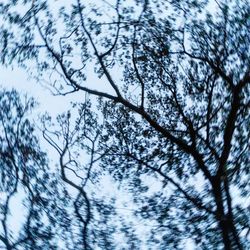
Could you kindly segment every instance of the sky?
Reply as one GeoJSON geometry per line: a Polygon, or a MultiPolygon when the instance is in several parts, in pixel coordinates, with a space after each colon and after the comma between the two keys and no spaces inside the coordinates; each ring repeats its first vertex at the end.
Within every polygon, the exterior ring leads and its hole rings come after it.
{"type": "MultiPolygon", "coordinates": [[[[36,99],[39,104],[38,110],[41,112],[48,111],[53,115],[63,112],[69,108],[72,100],[72,96],[54,96],[49,89],[36,82],[33,78],[32,80],[24,69],[17,68],[13,69],[0,67],[0,85],[6,89],[10,89],[15,88],[20,92],[36,99]]],[[[73,96],[74,98],[74,93],[73,96]]]]}

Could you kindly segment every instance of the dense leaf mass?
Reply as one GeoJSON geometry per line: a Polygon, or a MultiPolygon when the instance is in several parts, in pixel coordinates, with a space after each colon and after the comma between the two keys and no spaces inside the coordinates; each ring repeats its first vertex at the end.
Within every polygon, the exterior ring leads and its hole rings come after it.
{"type": "MultiPolygon", "coordinates": [[[[65,239],[63,246],[69,249],[184,249],[191,244],[196,249],[246,249],[250,248],[249,237],[249,191],[250,63],[250,6],[247,0],[200,0],[162,1],[153,0],[81,1],[53,2],[37,0],[15,1],[0,4],[0,11],[2,24],[0,33],[1,59],[2,65],[17,64],[31,71],[39,81],[46,80],[55,94],[68,95],[77,92],[84,94],[81,103],[73,105],[71,111],[59,116],[55,125],[49,116],[43,118],[43,136],[52,145],[59,155],[59,172],[55,179],[61,183],[59,189],[66,188],[69,217],[72,222],[69,226],[72,238],[65,239]],[[119,212],[115,195],[100,197],[99,184],[110,174],[114,183],[125,193],[132,194],[131,207],[136,208],[130,216],[119,212]],[[145,226],[145,232],[142,239],[141,227],[123,217],[134,218],[145,226]]],[[[17,122],[10,119],[18,119],[19,110],[8,106],[9,112],[4,112],[2,116],[6,121],[1,134],[8,134],[12,151],[7,150],[8,140],[1,145],[1,154],[12,154],[26,164],[27,174],[36,179],[39,172],[30,167],[30,158],[35,157],[39,167],[46,165],[33,138],[29,137],[30,126],[28,122],[20,124],[20,137],[23,145],[19,154],[19,147],[12,144],[15,139],[17,122]]],[[[13,167],[1,170],[2,190],[15,190],[18,171],[13,167]]],[[[5,230],[0,239],[7,247],[9,243],[5,230]]],[[[37,180],[36,185],[47,185],[37,180]]],[[[3,158],[9,163],[11,156],[3,158]]],[[[39,187],[40,192],[45,192],[45,188],[39,187]]],[[[58,195],[58,203],[63,202],[58,195]]],[[[3,211],[5,218],[8,213],[3,211]]],[[[3,98],[3,105],[7,105],[3,98]]]]}

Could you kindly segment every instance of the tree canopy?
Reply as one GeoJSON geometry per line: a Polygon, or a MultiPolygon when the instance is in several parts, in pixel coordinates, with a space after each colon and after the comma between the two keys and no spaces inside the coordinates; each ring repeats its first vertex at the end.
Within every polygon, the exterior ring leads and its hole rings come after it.
{"type": "MultiPolygon", "coordinates": [[[[55,177],[67,191],[68,202],[57,199],[61,203],[66,202],[72,211],[71,219],[76,221],[72,229],[72,238],[67,248],[94,249],[140,249],[146,245],[146,249],[184,249],[188,240],[201,249],[247,249],[249,245],[249,186],[250,68],[249,52],[250,48],[250,6],[247,0],[209,0],[156,1],[152,0],[82,1],[53,2],[36,0],[15,0],[0,4],[2,24],[0,33],[1,61],[3,65],[18,65],[31,71],[37,80],[48,83],[54,94],[69,95],[75,92],[82,92],[82,102],[73,105],[70,111],[58,116],[55,126],[48,115],[43,118],[43,136],[58,153],[60,174],[55,177]],[[96,190],[104,174],[109,173],[120,187],[133,195],[133,202],[136,208],[134,214],[139,221],[147,221],[151,224],[149,233],[145,234],[142,243],[136,231],[136,226],[118,219],[114,201],[105,202],[97,197],[96,190]],[[128,241],[124,246],[116,242],[117,223],[128,241]],[[83,157],[86,153],[89,157],[87,164],[83,157]]],[[[9,245],[6,234],[0,235],[5,245],[9,245]]],[[[38,162],[39,168],[44,164],[38,162]]]]}
{"type": "Polygon", "coordinates": [[[38,140],[35,134],[33,125],[27,116],[35,104],[34,100],[26,98],[21,99],[16,91],[8,91],[4,90],[0,92],[0,110],[1,132],[0,156],[1,168],[0,172],[1,180],[0,184],[1,200],[0,206],[1,210],[1,225],[0,246],[6,249],[39,249],[44,248],[55,249],[52,235],[54,234],[55,227],[53,227],[56,210],[50,210],[58,202],[53,200],[53,195],[58,195],[58,186],[55,185],[57,181],[52,179],[50,173],[46,156],[39,147],[38,140]],[[17,200],[18,194],[21,198],[22,202],[22,207],[16,205],[21,202],[17,200]],[[16,228],[13,223],[12,215],[16,221],[16,228]],[[22,218],[16,216],[21,212],[22,218]],[[19,209],[23,211],[16,211],[19,209]]]}

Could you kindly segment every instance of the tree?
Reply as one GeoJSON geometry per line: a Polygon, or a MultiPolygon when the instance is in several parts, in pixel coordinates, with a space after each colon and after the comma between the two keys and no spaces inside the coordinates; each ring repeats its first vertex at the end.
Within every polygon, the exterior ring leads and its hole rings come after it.
{"type": "Polygon", "coordinates": [[[0,95],[0,118],[1,124],[0,137],[1,141],[0,148],[0,161],[1,165],[0,176],[0,190],[1,194],[0,205],[1,222],[0,235],[0,247],[6,249],[92,249],[99,246],[102,250],[104,245],[113,246],[113,229],[110,225],[110,216],[115,213],[114,209],[109,200],[105,201],[93,195],[89,188],[85,190],[88,181],[96,182],[92,168],[94,163],[97,159],[92,158],[99,152],[94,151],[95,142],[98,137],[99,131],[91,131],[88,122],[93,121],[93,116],[83,104],[79,109],[80,117],[72,131],[69,130],[70,115],[60,115],[57,120],[60,130],[56,132],[56,128],[51,132],[52,125],[48,116],[44,117],[44,126],[43,135],[56,149],[60,154],[60,169],[55,168],[48,160],[46,154],[41,150],[36,129],[30,118],[32,110],[36,104],[33,98],[21,98],[15,89],[11,91],[1,90],[0,95]],[[83,165],[84,161],[78,161],[80,148],[90,150],[90,156],[91,160],[89,164],[83,165]],[[64,140],[62,151],[52,138],[52,135],[64,140]],[[76,174],[72,182],[68,170],[76,174]],[[77,190],[76,196],[65,183],[77,190]],[[91,142],[83,144],[83,137],[87,138],[91,142]],[[89,136],[97,132],[93,139],[89,136]],[[78,184],[77,178],[81,179],[82,183],[78,184]],[[77,131],[81,125],[81,131],[77,131]],[[22,212],[16,211],[21,208],[22,212]],[[92,242],[91,248],[88,243],[92,242]]]}
{"type": "Polygon", "coordinates": [[[110,226],[109,219],[111,215],[115,213],[112,203],[107,196],[106,201],[96,194],[100,192],[97,186],[98,182],[99,174],[95,163],[103,157],[103,153],[96,149],[99,136],[101,131],[98,129],[94,113],[90,112],[90,104],[88,101],[80,105],[73,104],[74,108],[78,108],[78,118],[74,121],[70,112],[65,113],[57,116],[55,123],[49,115],[44,116],[43,121],[43,135],[46,140],[57,152],[59,156],[59,163],[60,179],[68,185],[68,194],[70,197],[68,206],[71,210],[72,215],[71,220],[67,228],[73,238],[71,242],[67,245],[67,249],[95,249],[98,247],[105,250],[107,245],[110,247],[114,244],[112,236],[115,230],[114,228],[110,226]]]}
{"type": "Polygon", "coordinates": [[[98,150],[106,152],[99,166],[108,168],[118,181],[127,180],[137,202],[141,204],[141,210],[137,212],[146,219],[155,220],[157,225],[153,230],[156,235],[149,240],[148,245],[153,246],[159,245],[162,249],[183,249],[183,239],[193,239],[197,245],[205,249],[243,249],[249,246],[247,238],[249,230],[249,204],[245,203],[249,187],[249,104],[250,76],[249,45],[250,7],[247,1],[152,1],[145,0],[108,2],[103,0],[94,4],[77,0],[66,6],[61,6],[57,11],[45,1],[16,1],[1,5],[1,11],[4,21],[1,33],[2,61],[5,65],[15,60],[22,66],[27,67],[31,61],[37,64],[38,78],[47,77],[56,93],[65,95],[79,90],[98,97],[98,107],[104,119],[104,123],[98,150]],[[161,192],[153,193],[149,198],[146,176],[150,176],[162,185],[161,192]],[[87,73],[90,67],[94,68],[103,85],[90,86],[91,79],[87,73]],[[25,14],[17,12],[16,7],[19,2],[26,9],[25,14]],[[19,33],[14,35],[13,30],[18,29],[19,33]]]}
{"type": "Polygon", "coordinates": [[[0,135],[0,162],[1,166],[0,173],[0,187],[1,195],[0,210],[1,216],[0,245],[6,249],[37,249],[46,248],[55,249],[55,228],[53,221],[55,217],[54,212],[50,210],[56,202],[51,196],[51,193],[57,194],[57,187],[53,186],[51,182],[53,179],[48,168],[46,154],[40,149],[37,137],[34,131],[34,125],[27,117],[30,111],[34,108],[35,102],[33,99],[21,98],[15,90],[9,91],[1,90],[0,95],[0,120],[1,124],[0,135]],[[21,207],[22,211],[21,216],[24,218],[14,218],[17,222],[13,223],[13,216],[21,212],[16,210],[21,207]]]}
{"type": "MultiPolygon", "coordinates": [[[[1,224],[0,231],[0,247],[9,250],[19,249],[60,249],[59,247],[66,249],[82,249],[81,239],[75,231],[79,229],[84,231],[86,226],[78,226],[76,222],[75,217],[71,215],[74,208],[78,211],[78,204],[83,205],[82,198],[78,194],[76,198],[69,193],[68,187],[63,183],[69,181],[64,173],[61,178],[60,172],[49,162],[46,153],[40,148],[36,127],[30,118],[32,110],[36,104],[33,98],[20,97],[16,90],[8,91],[3,89],[0,93],[0,120],[1,124],[0,135],[0,161],[1,165],[0,174],[0,190],[1,194],[0,205],[1,224]]],[[[101,200],[96,199],[94,204],[93,211],[98,206],[104,210],[105,206],[107,214],[100,219],[96,226],[102,234],[101,226],[104,219],[108,220],[110,208],[101,200]]],[[[87,238],[87,232],[83,235],[83,239],[87,238]]],[[[103,241],[99,240],[98,244],[101,245],[103,241]]],[[[75,215],[80,216],[79,211],[75,215]]],[[[99,215],[104,213],[100,210],[99,215]]],[[[67,130],[61,130],[65,132],[65,136],[67,130]]],[[[88,249],[85,245],[83,249],[88,249]]],[[[96,238],[99,237],[97,233],[96,238]]]]}

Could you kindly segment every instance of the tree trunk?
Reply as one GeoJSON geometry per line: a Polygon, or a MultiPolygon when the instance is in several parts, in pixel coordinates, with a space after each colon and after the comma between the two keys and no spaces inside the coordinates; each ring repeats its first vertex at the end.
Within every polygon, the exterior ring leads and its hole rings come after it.
{"type": "Polygon", "coordinates": [[[225,250],[232,250],[232,246],[230,236],[230,226],[228,223],[228,219],[226,215],[225,214],[223,200],[222,192],[221,187],[221,182],[219,181],[215,184],[213,189],[216,206],[216,219],[218,223],[219,229],[220,229],[223,241],[224,247],[225,250]]]}
{"type": "Polygon", "coordinates": [[[224,180],[224,186],[226,197],[227,203],[227,218],[230,230],[231,230],[232,236],[234,240],[233,242],[235,243],[235,248],[240,249],[238,250],[243,250],[243,247],[242,247],[235,223],[233,211],[232,204],[232,197],[231,199],[229,184],[228,177],[226,176],[224,180]]]}

